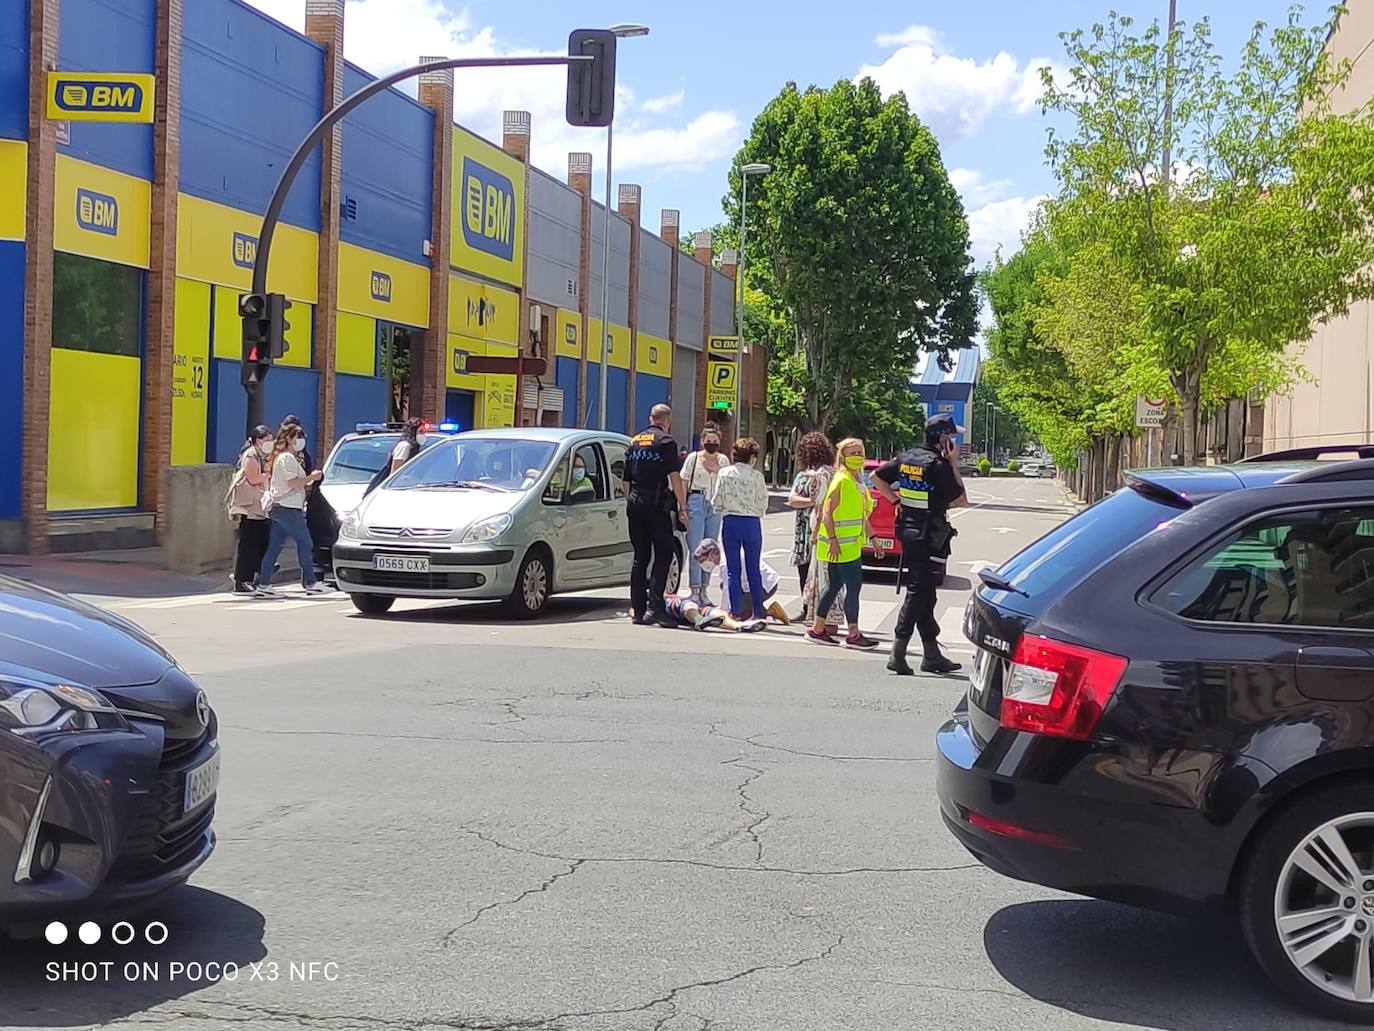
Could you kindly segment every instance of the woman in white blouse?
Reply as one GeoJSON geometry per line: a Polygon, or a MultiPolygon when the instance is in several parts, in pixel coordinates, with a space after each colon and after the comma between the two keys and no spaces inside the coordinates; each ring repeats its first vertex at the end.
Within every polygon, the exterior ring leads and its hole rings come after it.
{"type": "Polygon", "coordinates": [[[707,423],[700,436],[701,449],[687,456],[681,470],[681,475],[686,484],[688,512],[687,540],[690,559],[690,584],[692,594],[700,604],[706,604],[706,589],[709,578],[695,557],[695,550],[704,539],[719,539],[721,518],[714,510],[711,502],[719,473],[730,464],[726,456],[720,453],[721,437],[715,423],[707,423]]]}
{"type": "Polygon", "coordinates": [[[269,519],[271,523],[268,547],[261,564],[255,598],[274,598],[279,596],[271,586],[274,565],[288,538],[295,541],[304,591],[308,594],[322,594],[327,592],[315,579],[312,540],[305,519],[306,488],[320,480],[323,474],[319,469],[307,474],[299,458],[304,451],[306,442],[304,433],[299,425],[283,424],[278,432],[267,465],[269,478],[265,501],[270,501],[269,519]]]}
{"type": "Polygon", "coordinates": [[[749,618],[749,614],[741,613],[744,576],[748,578],[754,618],[763,619],[766,615],[760,563],[762,550],[762,516],[767,512],[768,500],[767,487],[762,473],[752,465],[760,450],[758,442],[752,438],[739,438],[732,447],[733,464],[722,470],[718,476],[712,498],[713,509],[722,516],[722,540],[729,572],[728,589],[730,611],[736,618],[749,618]]]}

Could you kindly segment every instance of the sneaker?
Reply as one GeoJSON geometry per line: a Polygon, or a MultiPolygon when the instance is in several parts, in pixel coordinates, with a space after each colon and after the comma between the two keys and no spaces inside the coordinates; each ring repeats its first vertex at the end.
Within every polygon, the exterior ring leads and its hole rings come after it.
{"type": "Polygon", "coordinates": [[[843,643],[843,646],[850,649],[871,650],[877,647],[879,642],[860,633],[856,633],[848,635],[843,643]]]}
{"type": "Polygon", "coordinates": [[[258,586],[253,593],[253,597],[259,599],[277,599],[282,596],[275,589],[270,586],[258,586]]]}
{"type": "Polygon", "coordinates": [[[811,643],[832,646],[836,646],[840,643],[837,638],[828,632],[816,632],[814,629],[808,628],[805,635],[805,639],[811,643]]]}
{"type": "Polygon", "coordinates": [[[238,595],[252,595],[255,591],[254,587],[251,583],[239,582],[236,581],[233,586],[232,593],[238,595]]]}
{"type": "Polygon", "coordinates": [[[324,595],[330,593],[330,589],[321,583],[317,582],[312,584],[308,585],[303,588],[305,594],[310,595],[324,595]]]}

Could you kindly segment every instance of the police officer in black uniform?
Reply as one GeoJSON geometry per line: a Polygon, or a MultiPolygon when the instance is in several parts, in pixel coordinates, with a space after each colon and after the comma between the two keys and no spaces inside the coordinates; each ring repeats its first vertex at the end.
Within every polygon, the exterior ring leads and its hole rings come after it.
{"type": "Polygon", "coordinates": [[[960,431],[950,414],[940,413],[926,423],[924,444],[904,452],[872,472],[874,485],[881,495],[898,506],[897,532],[900,537],[903,569],[901,583],[906,592],[896,626],[888,670],[899,675],[915,674],[905,656],[914,631],[920,634],[923,651],[922,672],[942,674],[956,672],[961,666],[942,655],[938,643],[939,626],[935,616],[937,581],[950,552],[950,543],[954,532],[947,515],[948,508],[968,506],[967,494],[957,468],[958,447],[954,435],[960,431]]]}
{"type": "Polygon", "coordinates": [[[635,624],[677,629],[679,623],[665,612],[664,603],[667,574],[675,549],[674,529],[678,526],[684,528],[687,509],[684,483],[679,473],[681,461],[676,441],[669,434],[672,414],[669,405],[657,404],[651,410],[649,427],[634,436],[629,447],[623,477],[627,503],[629,534],[634,553],[631,581],[631,605],[635,624]]]}

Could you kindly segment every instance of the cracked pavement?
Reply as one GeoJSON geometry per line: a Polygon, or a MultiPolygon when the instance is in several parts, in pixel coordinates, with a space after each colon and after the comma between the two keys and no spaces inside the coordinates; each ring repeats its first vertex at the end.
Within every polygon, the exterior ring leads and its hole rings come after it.
{"type": "MultiPolygon", "coordinates": [[[[166,946],[0,945],[0,1027],[447,1031],[686,1031],[1151,1027],[1193,1031],[1316,1027],[1275,998],[1226,929],[1058,895],[988,873],[949,838],[934,802],[933,734],[963,692],[964,681],[885,676],[881,657],[807,648],[792,638],[641,630],[613,617],[624,592],[609,592],[599,608],[581,598],[562,602],[576,618],[513,625],[488,608],[437,610],[396,619],[365,620],[338,606],[185,605],[127,612],[158,634],[209,693],[221,716],[223,764],[216,853],[188,886],[157,907],[171,934],[166,946]],[[111,962],[112,980],[49,980],[47,963],[111,962]],[[240,964],[235,979],[168,979],[169,962],[240,964]],[[159,982],[120,977],[128,961],[161,965],[159,982]],[[311,973],[310,963],[334,963],[335,979],[311,973]],[[253,965],[276,964],[277,977],[252,977],[253,965]]],[[[989,528],[1019,526],[1028,537],[1059,516],[969,510],[957,546],[961,557],[998,559],[1025,541],[989,528]]],[[[1002,498],[1053,504],[1052,483],[994,483],[1002,498]]],[[[790,547],[791,522],[771,516],[765,549],[790,547]]]]}

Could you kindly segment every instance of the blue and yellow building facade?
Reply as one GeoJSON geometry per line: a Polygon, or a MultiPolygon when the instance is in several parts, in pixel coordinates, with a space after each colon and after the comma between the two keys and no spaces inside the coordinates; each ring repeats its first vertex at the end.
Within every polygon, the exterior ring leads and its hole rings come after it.
{"type": "MultiPolygon", "coordinates": [[[[0,430],[25,446],[0,449],[0,551],[48,550],[56,532],[111,517],[147,516],[151,528],[165,518],[159,472],[173,466],[233,462],[245,435],[246,401],[240,378],[239,296],[249,285],[263,213],[282,167],[327,106],[331,82],[346,96],[372,80],[336,53],[344,26],[343,0],[315,0],[303,35],[236,0],[19,0],[0,5],[0,430]],[[30,99],[52,67],[71,73],[155,76],[156,116],[151,123],[52,119],[30,99]]],[[[606,422],[612,430],[631,431],[656,401],[673,400],[674,356],[686,353],[675,326],[677,263],[695,260],[639,227],[638,213],[613,217],[610,351],[603,357],[598,244],[589,228],[605,219],[586,184],[557,182],[528,167],[528,128],[497,145],[452,123],[451,104],[435,103],[421,85],[421,101],[393,89],[375,97],[344,120],[339,147],[313,153],[290,192],[273,243],[267,287],[290,298],[288,349],[264,385],[269,422],[294,413],[306,427],[317,456],[357,423],[417,415],[478,427],[598,424],[600,363],[607,360],[606,422]],[[518,354],[547,358],[547,373],[526,379],[468,371],[469,358],[518,354]],[[633,276],[628,264],[642,251],[647,256],[633,276]],[[654,246],[623,246],[637,234],[654,246]],[[654,284],[632,297],[632,282],[654,284]]]]}

